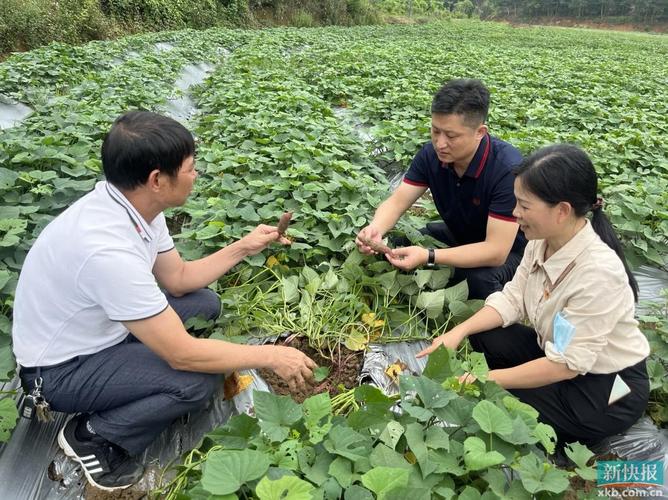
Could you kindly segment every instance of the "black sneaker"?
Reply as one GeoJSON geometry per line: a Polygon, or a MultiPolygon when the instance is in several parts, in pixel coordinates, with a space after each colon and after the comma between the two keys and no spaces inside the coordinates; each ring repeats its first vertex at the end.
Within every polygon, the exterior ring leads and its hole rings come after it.
{"type": "Polygon", "coordinates": [[[137,482],[143,474],[144,467],[131,457],[125,450],[101,437],[96,435],[86,439],[77,439],[76,430],[78,425],[88,415],[77,415],[68,421],[58,434],[58,443],[66,455],[80,464],[87,479],[91,485],[102,490],[111,491],[127,488],[137,482]]]}

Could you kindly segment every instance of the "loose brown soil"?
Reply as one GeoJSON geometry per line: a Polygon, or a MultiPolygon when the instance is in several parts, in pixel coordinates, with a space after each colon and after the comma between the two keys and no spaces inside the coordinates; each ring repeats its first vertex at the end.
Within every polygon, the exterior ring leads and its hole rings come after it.
{"type": "Polygon", "coordinates": [[[87,483],[85,488],[84,495],[85,500],[137,500],[150,498],[149,492],[156,489],[159,485],[162,477],[162,471],[159,466],[152,464],[146,466],[144,474],[138,483],[126,489],[113,492],[109,492],[102,490],[96,488],[87,483]]]}
{"type": "Polygon", "coordinates": [[[87,483],[85,488],[84,497],[87,500],[139,500],[143,498],[148,498],[148,491],[138,491],[134,485],[126,489],[118,491],[110,492],[98,489],[87,483]]]}
{"type": "MultiPolygon", "coordinates": [[[[599,489],[596,481],[586,481],[578,476],[575,476],[569,479],[570,485],[569,490],[565,492],[563,500],[578,500],[578,492],[584,492],[588,493],[599,489]]],[[[599,461],[615,461],[620,459],[617,455],[611,454],[597,455],[590,460],[589,464],[594,464],[599,461]]],[[[624,496],[616,498],[625,498],[624,496]]]]}
{"type": "Polygon", "coordinates": [[[258,372],[276,394],[292,396],[295,401],[301,403],[310,396],[327,391],[332,397],[340,392],[339,385],[344,385],[348,390],[358,385],[357,378],[361,370],[363,362],[363,352],[356,352],[339,345],[333,355],[333,360],[323,356],[314,349],[308,345],[308,340],[301,337],[295,337],[290,340],[279,340],[277,344],[291,346],[303,352],[315,361],[317,365],[330,367],[330,372],[327,378],[321,382],[312,384],[293,393],[286,382],[271,371],[262,369],[258,372]]]}
{"type": "Polygon", "coordinates": [[[580,476],[576,476],[569,479],[570,485],[569,490],[566,491],[564,495],[563,500],[578,500],[578,492],[584,492],[588,493],[597,490],[597,486],[595,481],[586,481],[579,477],[580,476]]]}

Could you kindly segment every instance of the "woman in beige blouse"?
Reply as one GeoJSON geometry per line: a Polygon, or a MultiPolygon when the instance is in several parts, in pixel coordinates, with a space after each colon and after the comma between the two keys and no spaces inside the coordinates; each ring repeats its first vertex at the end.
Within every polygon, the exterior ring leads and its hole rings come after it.
{"type": "Polygon", "coordinates": [[[489,377],[538,411],[542,421],[553,426],[561,444],[576,441],[591,445],[606,437],[627,430],[644,412],[648,402],[649,386],[645,360],[649,353],[649,344],[634,320],[634,305],[639,288],[625,261],[620,243],[602,209],[602,200],[597,197],[597,176],[591,161],[583,151],[571,145],[554,145],[535,152],[517,168],[514,190],[517,202],[514,214],[529,243],[514,277],[502,290],[489,296],[484,307],[471,318],[435,339],[432,345],[417,356],[424,356],[440,345],[455,349],[467,337],[475,350],[484,353],[490,368],[489,377]]]}

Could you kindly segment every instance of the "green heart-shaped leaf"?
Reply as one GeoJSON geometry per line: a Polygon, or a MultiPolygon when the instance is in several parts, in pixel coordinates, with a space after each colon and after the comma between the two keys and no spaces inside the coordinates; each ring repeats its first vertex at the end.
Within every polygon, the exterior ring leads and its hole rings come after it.
{"type": "Polygon", "coordinates": [[[226,495],[238,491],[240,487],[248,482],[259,478],[267,472],[270,464],[268,457],[263,453],[253,450],[224,450],[212,452],[205,463],[201,481],[203,488],[215,495],[226,495]]]}

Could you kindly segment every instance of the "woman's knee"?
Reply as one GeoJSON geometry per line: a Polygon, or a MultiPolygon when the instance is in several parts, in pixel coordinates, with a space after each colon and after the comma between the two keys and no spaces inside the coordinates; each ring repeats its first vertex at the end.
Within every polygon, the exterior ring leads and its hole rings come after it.
{"type": "Polygon", "coordinates": [[[492,353],[497,352],[501,346],[498,344],[506,344],[505,334],[504,336],[503,328],[499,327],[472,335],[468,337],[469,342],[475,351],[484,353],[487,352],[492,353]]]}
{"type": "Polygon", "coordinates": [[[507,327],[499,327],[467,337],[474,351],[483,353],[490,369],[510,368],[545,355],[536,342],[536,332],[532,328],[519,324],[514,324],[507,327]]]}

